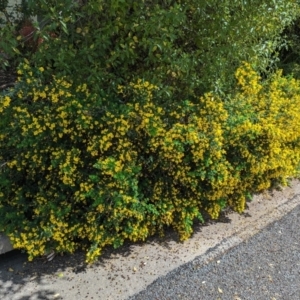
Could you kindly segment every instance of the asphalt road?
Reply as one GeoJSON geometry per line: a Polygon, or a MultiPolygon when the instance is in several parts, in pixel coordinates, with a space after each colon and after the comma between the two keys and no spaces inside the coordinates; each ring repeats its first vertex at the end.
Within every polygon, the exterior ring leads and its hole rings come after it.
{"type": "Polygon", "coordinates": [[[216,299],[229,300],[268,300],[300,300],[300,204],[294,210],[279,220],[272,223],[266,227],[260,232],[207,264],[203,264],[201,256],[188,263],[172,271],[165,276],[159,278],[144,290],[138,294],[128,299],[133,300],[168,300],[183,299],[212,300],[216,299]]]}

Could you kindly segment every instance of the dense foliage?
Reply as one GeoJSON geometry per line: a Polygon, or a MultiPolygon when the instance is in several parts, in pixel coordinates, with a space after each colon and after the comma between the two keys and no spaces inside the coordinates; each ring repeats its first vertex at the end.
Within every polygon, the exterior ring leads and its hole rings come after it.
{"type": "Polygon", "coordinates": [[[208,0],[204,1],[192,0],[153,0],[149,1],[97,0],[80,1],[68,0],[27,0],[23,6],[24,15],[1,31],[0,46],[15,64],[25,56],[29,61],[45,68],[48,75],[57,74],[70,75],[79,84],[85,81],[90,88],[104,90],[112,94],[118,85],[136,81],[140,78],[159,86],[165,100],[171,101],[194,97],[209,91],[228,92],[234,83],[234,72],[242,61],[249,61],[260,72],[267,72],[273,69],[277,59],[276,51],[286,44],[280,34],[295,18],[299,12],[299,8],[295,0],[267,1],[254,0],[249,2],[237,0],[226,1],[208,0]],[[35,22],[33,15],[38,15],[40,22],[35,22]],[[28,23],[31,19],[32,25],[28,23]],[[34,32],[32,26],[36,28],[34,32]]]}
{"type": "Polygon", "coordinates": [[[300,15],[293,23],[286,27],[282,34],[282,38],[286,39],[286,47],[282,48],[280,52],[279,59],[280,57],[279,63],[279,67],[283,69],[285,74],[293,74],[294,77],[300,79],[300,15]]]}
{"type": "Polygon", "coordinates": [[[41,254],[48,248],[72,252],[85,240],[88,244],[88,261],[93,260],[105,245],[119,246],[126,239],[134,241],[143,239],[169,225],[173,226],[184,240],[191,235],[194,218],[202,219],[202,213],[206,211],[213,218],[217,218],[222,208],[230,206],[239,212],[243,211],[247,194],[268,188],[274,180],[285,182],[287,176],[296,175],[300,156],[300,86],[297,80],[282,77],[278,72],[267,82],[261,83],[257,75],[247,63],[236,71],[239,87],[228,100],[211,93],[200,96],[195,104],[187,100],[167,106],[160,105],[157,87],[146,81],[140,80],[127,86],[118,86],[119,98],[130,97],[130,103],[120,103],[111,110],[106,110],[106,103],[116,101],[103,96],[90,93],[85,84],[77,86],[66,78],[55,78],[47,85],[36,83],[36,74],[43,73],[43,67],[34,70],[27,64],[23,64],[18,71],[20,77],[17,87],[1,97],[1,172],[0,176],[1,192],[0,229],[8,234],[16,247],[25,248],[31,257],[41,254]]]}
{"type": "Polygon", "coordinates": [[[92,262],[106,245],[120,246],[126,239],[133,241],[142,240],[156,233],[163,233],[165,226],[172,226],[183,240],[192,235],[192,226],[195,219],[203,220],[204,213],[215,219],[226,206],[240,212],[244,211],[246,198],[253,193],[264,190],[276,183],[286,184],[288,178],[299,174],[300,150],[300,82],[274,70],[280,49],[284,44],[284,28],[292,23],[299,12],[296,1],[167,1],[127,1],[115,0],[63,1],[29,0],[21,18],[12,19],[1,31],[0,48],[3,65],[16,67],[17,80],[13,88],[5,89],[0,95],[0,230],[8,235],[16,248],[25,249],[31,259],[50,250],[72,252],[81,247],[86,249],[88,262],[92,262]],[[29,17],[38,14],[39,24],[29,17]]]}

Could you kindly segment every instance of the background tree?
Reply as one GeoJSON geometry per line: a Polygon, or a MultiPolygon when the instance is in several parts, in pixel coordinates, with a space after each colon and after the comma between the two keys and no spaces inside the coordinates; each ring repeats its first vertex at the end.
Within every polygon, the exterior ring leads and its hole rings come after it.
{"type": "MultiPolygon", "coordinates": [[[[78,82],[86,81],[92,87],[97,89],[115,90],[117,85],[143,78],[159,86],[163,94],[168,95],[172,101],[212,90],[223,93],[229,90],[234,80],[234,71],[243,60],[253,64],[258,71],[264,73],[272,71],[275,67],[278,59],[277,52],[285,45],[285,41],[280,34],[296,17],[299,12],[299,5],[294,0],[272,1],[237,1],[221,1],[211,0],[203,1],[189,0],[173,1],[169,0],[161,1],[154,0],[150,1],[95,0],[83,1],[68,0],[64,1],[38,0],[27,0],[26,15],[39,16],[40,22],[36,23],[35,38],[44,42],[35,53],[22,51],[22,39],[17,48],[15,40],[4,47],[5,51],[15,61],[24,56],[34,63],[48,67],[48,73],[68,75],[78,82]]],[[[0,48],[4,49],[3,44],[6,39],[4,35],[0,42],[0,48]]],[[[5,33],[11,39],[10,33],[5,33]]]]}

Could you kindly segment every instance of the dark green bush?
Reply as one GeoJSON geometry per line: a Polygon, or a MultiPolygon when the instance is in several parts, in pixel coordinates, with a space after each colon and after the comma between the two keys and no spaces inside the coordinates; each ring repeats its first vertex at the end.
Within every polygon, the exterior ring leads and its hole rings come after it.
{"type": "Polygon", "coordinates": [[[298,4],[291,0],[277,1],[222,1],[210,0],[206,1],[190,0],[175,1],[167,0],[142,1],[100,0],[78,1],[71,0],[57,1],[27,0],[26,13],[21,17],[27,19],[38,14],[40,22],[36,24],[35,39],[44,41],[36,52],[26,51],[26,39],[18,37],[18,29],[24,23],[16,22],[15,27],[9,26],[8,33],[4,30],[0,40],[0,48],[5,49],[8,55],[16,61],[24,56],[32,62],[45,68],[51,78],[52,74],[69,75],[78,83],[86,82],[90,88],[114,92],[118,84],[125,85],[140,78],[147,80],[158,86],[165,100],[171,101],[194,97],[207,91],[227,92],[234,83],[234,72],[243,60],[250,62],[261,72],[272,69],[276,61],[274,51],[282,46],[283,42],[280,36],[281,31],[294,20],[299,10],[298,4]],[[9,34],[14,27],[17,37],[13,40],[9,34]],[[18,41],[19,47],[15,46],[18,41]]]}
{"type": "Polygon", "coordinates": [[[297,19],[291,24],[283,31],[282,36],[286,41],[286,46],[280,52],[280,56],[279,67],[283,69],[285,74],[293,74],[294,77],[300,79],[300,16],[298,15],[297,19]]]}

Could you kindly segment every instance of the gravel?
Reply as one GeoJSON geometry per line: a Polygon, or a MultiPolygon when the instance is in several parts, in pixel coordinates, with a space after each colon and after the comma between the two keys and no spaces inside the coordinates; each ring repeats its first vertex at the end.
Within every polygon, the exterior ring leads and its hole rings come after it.
{"type": "Polygon", "coordinates": [[[300,204],[295,209],[281,219],[272,223],[257,234],[220,256],[207,263],[203,263],[203,260],[201,256],[186,264],[172,271],[165,276],[159,278],[141,292],[129,298],[131,300],[143,300],[186,299],[190,300],[194,299],[209,300],[219,299],[242,300],[249,299],[253,300],[257,299],[262,300],[268,299],[273,300],[300,300],[300,227],[299,223],[300,217],[300,204]]]}

